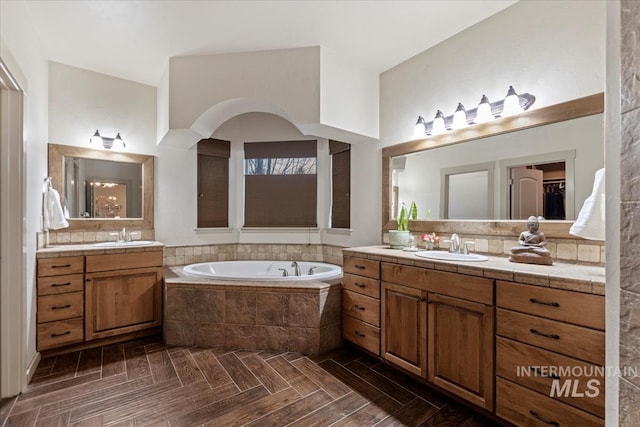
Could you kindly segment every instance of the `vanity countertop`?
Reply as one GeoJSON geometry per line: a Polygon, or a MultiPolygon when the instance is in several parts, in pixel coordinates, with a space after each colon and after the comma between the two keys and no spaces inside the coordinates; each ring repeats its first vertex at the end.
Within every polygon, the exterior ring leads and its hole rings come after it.
{"type": "Polygon", "coordinates": [[[95,246],[93,243],[77,244],[65,244],[51,245],[48,247],[36,250],[36,258],[48,258],[65,256],[86,255],[97,255],[123,253],[135,253],[161,250],[165,245],[159,242],[155,242],[143,245],[123,247],[124,246],[106,247],[95,246]]]}
{"type": "Polygon", "coordinates": [[[575,291],[600,295],[605,295],[605,268],[600,266],[565,263],[555,261],[552,266],[518,263],[510,262],[507,257],[503,257],[487,255],[488,261],[475,262],[453,261],[442,261],[417,257],[413,252],[391,249],[387,246],[368,246],[366,247],[355,247],[343,249],[343,255],[352,256],[432,269],[517,282],[539,286],[570,290],[575,291]]]}

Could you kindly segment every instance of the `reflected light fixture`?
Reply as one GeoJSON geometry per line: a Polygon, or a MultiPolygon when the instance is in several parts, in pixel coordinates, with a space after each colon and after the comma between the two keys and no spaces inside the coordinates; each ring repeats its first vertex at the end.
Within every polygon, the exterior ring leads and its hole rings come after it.
{"type": "Polygon", "coordinates": [[[101,136],[97,129],[94,134],[90,139],[90,143],[93,145],[102,145],[106,149],[110,149],[121,150],[127,147],[119,133],[113,138],[101,136]]]}
{"type": "Polygon", "coordinates": [[[462,104],[459,102],[455,113],[449,116],[445,117],[441,110],[437,110],[434,120],[430,122],[425,122],[422,116],[418,116],[414,129],[413,138],[418,139],[427,135],[434,135],[443,133],[449,130],[454,130],[466,127],[466,126],[488,122],[497,118],[510,116],[528,110],[534,103],[536,99],[534,95],[527,93],[517,94],[513,86],[509,86],[507,96],[503,99],[490,103],[486,95],[483,95],[477,108],[466,110],[462,104]]]}

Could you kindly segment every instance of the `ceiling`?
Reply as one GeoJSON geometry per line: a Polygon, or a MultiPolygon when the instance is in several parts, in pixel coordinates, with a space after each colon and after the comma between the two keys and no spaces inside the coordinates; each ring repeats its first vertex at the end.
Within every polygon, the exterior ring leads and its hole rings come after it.
{"type": "Polygon", "coordinates": [[[370,72],[381,73],[516,2],[511,0],[403,1],[175,1],[95,1],[83,0],[61,1],[31,1],[25,1],[25,6],[37,29],[38,37],[49,60],[155,86],[166,69],[169,57],[276,49],[318,45],[351,61],[370,72]]]}

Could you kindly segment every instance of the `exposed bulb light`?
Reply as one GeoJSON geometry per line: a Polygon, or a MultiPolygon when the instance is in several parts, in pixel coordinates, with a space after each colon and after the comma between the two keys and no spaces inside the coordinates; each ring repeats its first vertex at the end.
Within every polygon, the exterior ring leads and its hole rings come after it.
{"type": "Polygon", "coordinates": [[[440,134],[446,132],[447,128],[446,130],[445,124],[444,115],[441,110],[437,110],[437,112],[433,121],[433,124],[431,134],[435,135],[440,134]]]}
{"type": "Polygon", "coordinates": [[[426,125],[424,118],[422,116],[418,116],[418,118],[415,125],[413,135],[413,139],[417,139],[424,138],[426,134],[425,130],[426,130],[425,124],[426,125]]]}
{"type": "Polygon", "coordinates": [[[106,149],[110,149],[114,148],[117,150],[122,150],[127,146],[124,142],[119,133],[118,132],[115,138],[105,137],[101,136],[97,129],[94,135],[90,139],[90,143],[93,145],[102,145],[102,147],[106,149]]]}
{"type": "Polygon", "coordinates": [[[484,94],[481,99],[480,103],[477,108],[477,112],[476,117],[474,121],[476,124],[480,123],[484,123],[495,119],[491,111],[491,106],[487,97],[484,94]]]}
{"type": "Polygon", "coordinates": [[[513,87],[514,86],[509,86],[507,94],[504,101],[504,106],[500,117],[505,117],[514,115],[523,112],[524,110],[520,105],[520,100],[518,96],[513,87]]]}
{"type": "Polygon", "coordinates": [[[467,117],[466,112],[464,106],[459,102],[454,114],[452,124],[452,129],[458,129],[463,128],[468,126],[467,117]]]}
{"type": "Polygon", "coordinates": [[[101,145],[103,144],[103,140],[100,135],[98,130],[96,130],[94,134],[90,139],[90,143],[96,145],[101,145]]]}

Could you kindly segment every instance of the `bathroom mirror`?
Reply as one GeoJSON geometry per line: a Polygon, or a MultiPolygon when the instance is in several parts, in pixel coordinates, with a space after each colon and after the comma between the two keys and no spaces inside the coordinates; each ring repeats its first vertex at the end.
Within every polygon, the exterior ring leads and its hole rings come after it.
{"type": "Polygon", "coordinates": [[[49,172],[54,188],[60,192],[63,209],[68,213],[70,229],[83,230],[109,229],[128,227],[144,229],[153,227],[153,156],[128,153],[112,152],[65,145],[49,144],[49,172]]]}
{"type": "Polygon", "coordinates": [[[604,128],[603,121],[604,99],[602,93],[496,120],[491,122],[383,148],[383,229],[388,230],[396,227],[395,219],[400,204],[415,201],[419,211],[419,220],[437,222],[456,220],[472,220],[476,223],[527,219],[529,210],[520,208],[522,204],[537,205],[539,216],[573,221],[584,201],[591,191],[595,172],[604,166],[604,128]],[[522,195],[513,189],[523,189],[522,195]]]}

